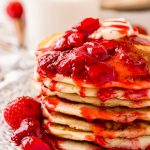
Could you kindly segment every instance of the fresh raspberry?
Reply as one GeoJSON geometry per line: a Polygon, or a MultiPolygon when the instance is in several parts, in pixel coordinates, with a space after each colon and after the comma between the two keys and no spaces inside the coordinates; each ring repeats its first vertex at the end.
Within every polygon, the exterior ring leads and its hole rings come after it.
{"type": "Polygon", "coordinates": [[[4,112],[4,117],[6,121],[14,130],[19,128],[20,124],[23,119],[30,118],[34,118],[38,120],[40,120],[41,116],[41,107],[40,103],[36,102],[33,98],[29,97],[25,96],[27,97],[23,96],[25,97],[19,97],[14,101],[8,104],[5,109],[4,112]]]}
{"type": "Polygon", "coordinates": [[[6,10],[8,14],[11,18],[21,18],[23,13],[23,8],[21,3],[17,1],[12,1],[14,2],[10,2],[7,7],[6,10]]]}
{"type": "Polygon", "coordinates": [[[49,147],[51,146],[49,146],[45,143],[39,138],[34,136],[29,136],[25,137],[22,141],[22,146],[21,144],[22,150],[53,150],[53,149],[49,147]]]}
{"type": "Polygon", "coordinates": [[[34,135],[40,137],[41,135],[41,130],[39,121],[37,121],[37,120],[33,118],[28,118],[30,119],[26,119],[22,120],[22,121],[19,128],[14,132],[12,137],[11,140],[13,141],[18,145],[22,144],[21,143],[21,141],[24,137],[34,135]]]}
{"type": "Polygon", "coordinates": [[[84,41],[84,34],[80,32],[74,32],[68,36],[67,41],[70,46],[74,47],[78,47],[82,45],[84,41]]]}
{"type": "Polygon", "coordinates": [[[85,19],[78,24],[74,27],[72,28],[75,29],[76,29],[81,32],[88,34],[90,34],[100,27],[100,24],[99,19],[89,18],[87,18],[85,19]]]}

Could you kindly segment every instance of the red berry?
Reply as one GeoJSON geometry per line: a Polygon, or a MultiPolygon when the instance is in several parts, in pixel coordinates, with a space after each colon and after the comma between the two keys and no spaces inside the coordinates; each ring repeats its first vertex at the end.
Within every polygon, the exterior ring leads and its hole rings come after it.
{"type": "Polygon", "coordinates": [[[55,44],[54,49],[60,51],[64,50],[68,48],[69,48],[69,46],[67,42],[67,39],[64,37],[60,38],[55,44]]]}
{"type": "Polygon", "coordinates": [[[90,34],[100,27],[100,24],[99,19],[89,18],[87,18],[85,19],[78,24],[74,27],[72,28],[79,30],[77,31],[83,32],[87,34],[90,34]]]}
{"type": "Polygon", "coordinates": [[[31,135],[40,136],[41,132],[40,124],[39,121],[35,120],[37,119],[30,118],[28,119],[26,119],[22,120],[22,121],[19,128],[14,132],[12,138],[11,137],[12,141],[13,141],[18,145],[22,144],[21,143],[21,140],[25,137],[30,135],[31,137],[31,135]]]}
{"type": "Polygon", "coordinates": [[[7,11],[8,15],[12,18],[21,18],[21,17],[23,13],[23,8],[21,3],[17,1],[13,1],[15,2],[10,2],[7,7],[7,11]]]}
{"type": "Polygon", "coordinates": [[[25,137],[22,141],[22,146],[21,144],[22,150],[52,150],[50,147],[39,138],[34,136],[29,136],[25,137]]]}
{"type": "Polygon", "coordinates": [[[80,32],[75,32],[71,34],[70,34],[67,39],[69,45],[73,47],[78,47],[82,45],[84,41],[84,34],[80,32]]]}
{"type": "Polygon", "coordinates": [[[4,117],[6,121],[12,128],[13,129],[18,129],[22,120],[28,118],[34,118],[38,120],[40,120],[41,114],[41,110],[40,106],[41,107],[40,103],[36,102],[33,98],[29,97],[25,96],[27,97],[20,97],[18,98],[14,101],[8,104],[4,111],[4,117]]]}

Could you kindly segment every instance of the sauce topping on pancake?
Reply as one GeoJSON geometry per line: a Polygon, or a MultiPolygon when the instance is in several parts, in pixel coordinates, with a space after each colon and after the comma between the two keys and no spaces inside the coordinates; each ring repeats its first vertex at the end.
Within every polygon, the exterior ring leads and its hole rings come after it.
{"type": "Polygon", "coordinates": [[[146,99],[149,99],[149,94],[147,93],[149,93],[148,89],[132,90],[121,89],[113,88],[107,88],[103,89],[99,89],[98,94],[97,92],[97,97],[102,101],[104,101],[115,98],[118,98],[131,100],[138,101],[146,99]]]}
{"type": "Polygon", "coordinates": [[[91,84],[98,88],[117,87],[128,88],[133,89],[150,88],[150,78],[148,66],[147,61],[136,52],[136,47],[133,45],[137,44],[150,45],[150,41],[137,37],[137,31],[129,23],[122,20],[118,20],[106,21],[101,23],[98,19],[87,18],[80,23],[76,26],[69,30],[51,47],[44,49],[44,54],[38,58],[38,66],[37,70],[40,76],[53,78],[56,74],[60,74],[72,78],[78,85],[82,86],[83,83],[91,84]],[[118,32],[120,36],[115,37],[116,34],[112,33],[111,39],[104,38],[106,33],[101,34],[100,38],[92,36],[92,34],[98,34],[105,30],[111,32],[110,28],[114,33],[118,32]]]}
{"type": "MultiPolygon", "coordinates": [[[[80,114],[74,114],[76,117],[76,115],[86,119],[90,121],[95,120],[111,120],[115,122],[124,123],[128,123],[132,122],[136,120],[149,120],[150,117],[148,115],[149,111],[144,109],[133,109],[132,111],[123,107],[113,108],[106,108],[90,107],[86,105],[85,106],[76,106],[78,105],[74,106],[77,108],[78,107],[78,113],[80,114]]],[[[69,106],[71,106],[69,102],[64,102],[62,99],[53,97],[47,97],[42,100],[43,105],[50,111],[56,110],[54,111],[62,112],[63,108],[67,106],[69,110],[69,106]],[[60,107],[60,105],[62,110],[58,110],[60,107]]],[[[67,114],[68,114],[68,112],[64,112],[67,114]]]]}
{"type": "Polygon", "coordinates": [[[57,81],[52,80],[50,83],[49,88],[52,92],[56,91],[56,85],[57,81]]]}

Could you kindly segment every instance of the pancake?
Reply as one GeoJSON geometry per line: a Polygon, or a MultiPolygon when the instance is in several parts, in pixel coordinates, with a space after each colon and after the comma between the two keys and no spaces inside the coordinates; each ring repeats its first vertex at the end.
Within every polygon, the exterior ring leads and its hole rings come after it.
{"type": "Polygon", "coordinates": [[[99,98],[90,96],[91,97],[86,96],[82,97],[80,95],[72,93],[65,93],[54,91],[50,91],[46,86],[42,86],[41,84],[34,83],[35,88],[36,88],[40,95],[43,94],[41,95],[49,96],[53,96],[55,95],[61,98],[66,99],[70,101],[82,103],[95,105],[96,106],[107,107],[124,106],[131,108],[140,108],[149,107],[150,105],[150,100],[148,99],[141,100],[139,101],[123,100],[118,99],[114,98],[103,101],[102,102],[99,98]]]}
{"type": "MultiPolygon", "coordinates": [[[[79,86],[75,86],[73,85],[60,82],[57,82],[55,85],[55,90],[53,91],[56,91],[64,93],[75,93],[79,95],[80,95],[80,90],[81,92],[80,88],[81,89],[79,86]]],[[[98,90],[99,89],[90,88],[86,88],[84,91],[85,96],[89,96],[93,97],[94,96],[96,97],[98,90]]],[[[37,82],[33,84],[38,87],[36,88],[39,89],[43,87],[41,86],[45,86],[49,91],[48,85],[43,85],[39,82],[37,82]]]]}
{"type": "Polygon", "coordinates": [[[57,97],[46,97],[42,99],[42,104],[50,111],[54,111],[62,113],[79,117],[84,118],[88,120],[93,120],[97,119],[102,120],[111,120],[116,122],[125,123],[132,122],[135,120],[141,120],[150,121],[150,107],[138,109],[133,109],[120,107],[108,108],[101,108],[85,104],[73,103],[68,102],[61,99],[57,97]]]}
{"type": "Polygon", "coordinates": [[[112,98],[127,100],[139,101],[140,100],[146,99],[146,100],[150,99],[150,91],[149,89],[139,90],[131,90],[113,89],[103,89],[89,88],[85,88],[68,84],[61,82],[55,82],[54,80],[50,80],[50,79],[45,82],[36,82],[35,80],[34,84],[37,90],[41,91],[43,87],[44,88],[46,93],[48,93],[45,95],[47,95],[55,91],[55,92],[68,93],[72,93],[80,95],[82,97],[98,97],[100,101],[104,101],[109,99],[112,98]],[[108,91],[110,95],[106,95],[106,94],[108,91]]]}
{"type": "MultiPolygon", "coordinates": [[[[50,78],[46,77],[41,77],[37,72],[37,67],[35,67],[34,76],[34,78],[36,81],[41,80],[46,84],[44,85],[49,85],[50,81],[53,80],[59,82],[63,82],[61,83],[77,86],[79,86],[73,79],[66,76],[60,75],[62,74],[57,74],[53,77],[50,78]]],[[[139,86],[135,86],[134,88],[131,86],[131,87],[122,83],[122,88],[130,89],[137,89],[135,90],[141,89],[148,88],[147,86],[149,85],[149,82],[142,82],[144,83],[140,82],[142,83],[139,82],[139,86]],[[148,85],[144,85],[144,84],[148,84],[148,85]],[[141,86],[143,87],[140,87],[141,86]]],[[[87,84],[85,83],[81,85],[82,87],[87,88],[94,88],[94,89],[98,87],[96,87],[91,84],[87,84]]],[[[115,81],[114,84],[113,82],[114,86],[107,84],[109,85],[103,88],[115,87],[118,87],[118,85],[115,81]]]]}
{"type": "Polygon", "coordinates": [[[100,136],[106,138],[129,138],[134,138],[147,135],[146,136],[150,135],[150,123],[141,121],[131,123],[127,124],[123,124],[117,123],[110,121],[89,122],[80,118],[78,118],[74,117],[59,113],[53,112],[48,112],[48,110],[44,108],[43,109],[43,116],[48,119],[49,122],[61,125],[64,125],[77,130],[91,132],[95,135],[100,136]]]}
{"type": "Polygon", "coordinates": [[[76,130],[65,126],[61,126],[56,124],[51,124],[46,120],[44,120],[43,123],[43,125],[47,131],[48,132],[51,134],[55,135],[55,136],[67,139],[69,139],[77,141],[84,141],[93,142],[98,144],[103,147],[108,148],[123,148],[133,150],[141,149],[145,149],[149,146],[150,140],[150,136],[143,136],[136,138],[131,139],[119,138],[105,138],[94,136],[91,132],[76,130]]]}
{"type": "Polygon", "coordinates": [[[131,108],[140,108],[149,107],[150,105],[150,101],[149,99],[145,100],[137,101],[139,102],[127,100],[114,99],[110,99],[105,101],[101,101],[96,97],[82,97],[76,94],[72,94],[57,92],[54,94],[61,98],[75,102],[89,104],[96,106],[106,107],[110,107],[123,106],[131,108]]]}
{"type": "Polygon", "coordinates": [[[91,104],[96,106],[107,107],[125,106],[131,108],[138,108],[149,107],[150,105],[150,100],[148,99],[143,100],[139,101],[135,102],[137,101],[126,100],[122,100],[113,98],[105,101],[101,101],[99,98],[95,97],[82,97],[76,94],[71,94],[65,93],[57,92],[54,94],[61,98],[69,100],[74,102],[83,103],[91,104]]]}
{"type": "MultiPolygon", "coordinates": [[[[70,140],[62,138],[57,137],[51,134],[52,135],[47,135],[46,138],[47,143],[49,143],[51,145],[52,149],[53,150],[77,150],[78,147],[78,150],[104,150],[103,148],[97,145],[90,142],[83,142],[70,140]]],[[[42,150],[40,149],[35,149],[38,150],[42,150]]]]}
{"type": "Polygon", "coordinates": [[[62,140],[58,143],[59,148],[65,150],[77,150],[78,147],[78,150],[102,150],[104,149],[99,146],[97,146],[91,143],[87,142],[81,142],[77,141],[65,140],[66,139],[62,140]]]}

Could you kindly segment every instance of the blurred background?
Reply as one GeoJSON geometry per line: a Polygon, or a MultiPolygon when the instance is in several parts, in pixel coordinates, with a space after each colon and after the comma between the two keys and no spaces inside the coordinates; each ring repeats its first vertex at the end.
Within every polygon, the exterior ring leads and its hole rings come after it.
{"type": "Polygon", "coordinates": [[[99,18],[102,20],[108,18],[118,18],[122,17],[129,21],[134,25],[138,26],[144,33],[148,34],[150,30],[150,0],[17,0],[0,0],[0,88],[1,88],[8,83],[18,79],[21,74],[25,71],[32,70],[34,65],[34,53],[37,45],[40,41],[42,39],[50,34],[57,32],[62,32],[68,29],[75,24],[84,18],[89,17],[99,18]]]}

